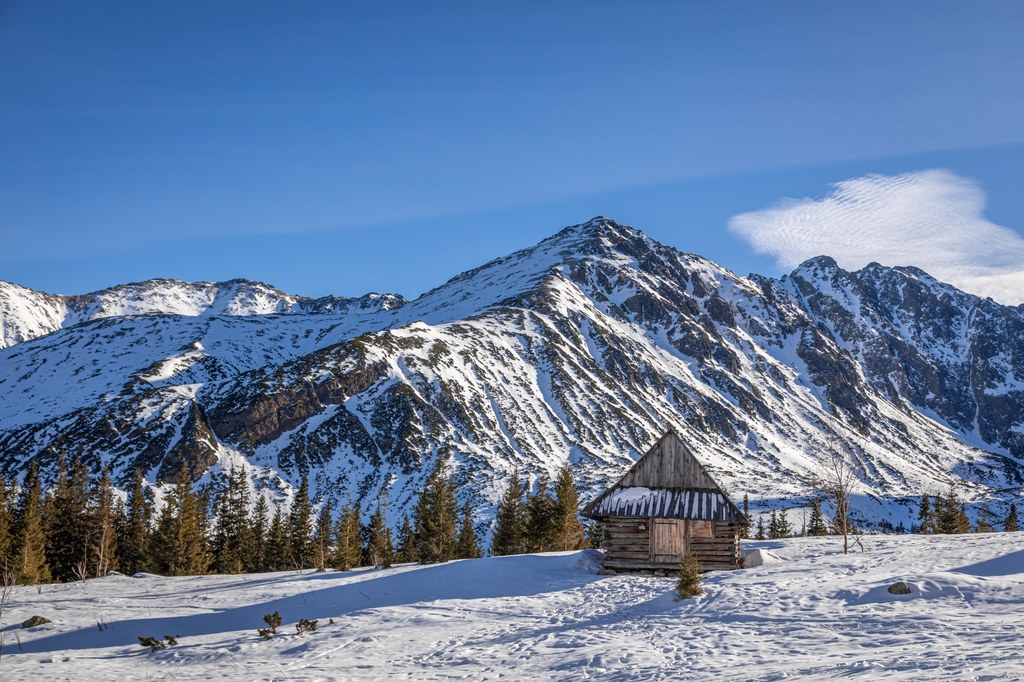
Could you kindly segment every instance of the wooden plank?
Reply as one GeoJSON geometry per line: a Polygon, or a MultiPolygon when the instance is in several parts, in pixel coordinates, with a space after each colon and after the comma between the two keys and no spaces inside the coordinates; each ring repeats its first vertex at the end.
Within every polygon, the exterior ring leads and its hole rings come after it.
{"type": "Polygon", "coordinates": [[[684,553],[685,543],[685,523],[674,520],[655,519],[653,526],[654,533],[652,547],[652,558],[655,563],[664,562],[680,561],[684,553]]]}

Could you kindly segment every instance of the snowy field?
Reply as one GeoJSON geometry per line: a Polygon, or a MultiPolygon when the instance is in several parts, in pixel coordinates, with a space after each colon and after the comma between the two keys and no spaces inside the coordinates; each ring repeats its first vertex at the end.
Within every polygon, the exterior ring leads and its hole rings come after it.
{"type": "Polygon", "coordinates": [[[5,644],[0,666],[2,680],[209,679],[270,680],[383,679],[696,679],[700,680],[903,679],[991,680],[1024,678],[1024,533],[935,537],[873,536],[865,539],[867,552],[843,556],[834,537],[744,543],[746,552],[758,549],[765,563],[752,569],[707,575],[703,597],[676,602],[671,578],[598,575],[594,552],[544,554],[339,573],[296,573],[178,578],[113,576],[76,584],[16,589],[5,615],[5,644]],[[153,654],[137,643],[139,635],[177,635],[179,645],[153,654]],[[256,636],[264,615],[277,610],[285,621],[279,634],[267,642],[256,636]],[[38,613],[54,622],[31,630],[10,627],[38,613]],[[319,619],[317,632],[298,636],[293,624],[301,618],[319,619]],[[897,579],[912,584],[911,595],[889,595],[885,588],[897,579]]]}

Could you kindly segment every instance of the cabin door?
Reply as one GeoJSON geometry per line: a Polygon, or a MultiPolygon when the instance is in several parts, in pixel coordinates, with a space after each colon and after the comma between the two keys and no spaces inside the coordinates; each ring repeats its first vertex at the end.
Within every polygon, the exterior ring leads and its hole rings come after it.
{"type": "Polygon", "coordinates": [[[680,562],[684,554],[685,548],[685,542],[684,521],[679,520],[655,519],[653,523],[652,559],[653,563],[667,563],[676,564],[680,562]]]}

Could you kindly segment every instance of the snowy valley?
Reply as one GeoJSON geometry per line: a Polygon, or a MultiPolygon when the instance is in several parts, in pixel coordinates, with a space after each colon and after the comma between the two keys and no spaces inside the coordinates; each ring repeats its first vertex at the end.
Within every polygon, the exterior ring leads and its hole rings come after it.
{"type": "Polygon", "coordinates": [[[594,551],[467,560],[432,566],[404,565],[378,571],[285,573],[168,578],[149,575],[131,578],[118,575],[78,583],[16,588],[4,620],[17,623],[38,613],[54,622],[27,630],[6,629],[0,675],[5,679],[218,679],[247,680],[404,679],[580,679],[907,680],[1018,680],[1022,670],[1020,604],[1024,602],[1024,533],[963,536],[873,536],[865,539],[866,552],[843,555],[836,538],[807,538],[743,543],[748,556],[756,551],[761,565],[737,571],[708,573],[701,597],[677,601],[672,578],[599,575],[594,551]],[[280,632],[267,641],[257,636],[264,615],[276,611],[283,617],[280,632]],[[138,643],[138,636],[175,636],[178,644],[153,653],[138,643]],[[294,625],[301,618],[318,620],[316,631],[297,636],[294,625]],[[906,580],[910,595],[888,594],[888,585],[906,580]]]}

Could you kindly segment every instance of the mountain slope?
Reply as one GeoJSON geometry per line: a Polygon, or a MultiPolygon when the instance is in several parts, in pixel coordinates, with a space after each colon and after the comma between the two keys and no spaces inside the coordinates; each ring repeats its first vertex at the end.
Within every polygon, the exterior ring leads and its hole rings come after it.
{"type": "Polygon", "coordinates": [[[400,296],[371,294],[358,299],[350,299],[331,296],[315,299],[287,294],[262,283],[238,279],[219,283],[203,282],[191,283],[168,279],[156,279],[143,282],[117,286],[97,292],[76,296],[63,296],[39,292],[0,280],[0,349],[48,334],[63,328],[102,318],[155,314],[189,316],[210,316],[214,315],[245,316],[290,313],[342,312],[355,309],[364,310],[371,308],[385,310],[399,306],[405,301],[400,296]]]}
{"type": "Polygon", "coordinates": [[[167,481],[184,461],[197,480],[228,465],[246,466],[267,495],[284,497],[303,472],[309,472],[316,491],[371,500],[385,487],[401,516],[436,456],[452,456],[463,497],[472,500],[481,520],[487,520],[513,467],[535,480],[571,460],[587,497],[602,488],[669,427],[678,431],[726,488],[765,503],[807,493],[825,452],[840,448],[863,481],[865,519],[895,512],[900,498],[944,489],[951,477],[969,482],[972,496],[1022,485],[1022,312],[965,294],[914,269],[870,267],[848,274],[827,259],[812,260],[781,281],[738,277],[710,261],[657,243],[642,233],[599,217],[466,273],[408,303],[325,309],[306,314],[113,317],[88,322],[0,351],[0,451],[9,453],[4,470],[15,473],[33,456],[50,464],[59,452],[82,454],[96,466],[107,465],[122,482],[138,467],[153,481],[167,481]]]}

